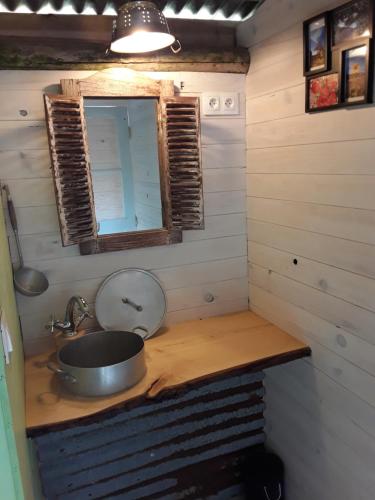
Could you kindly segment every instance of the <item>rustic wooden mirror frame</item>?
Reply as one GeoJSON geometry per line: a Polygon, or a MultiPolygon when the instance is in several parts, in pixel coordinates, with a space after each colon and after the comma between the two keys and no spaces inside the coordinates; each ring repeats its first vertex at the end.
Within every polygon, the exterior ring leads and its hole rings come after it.
{"type": "Polygon", "coordinates": [[[64,79],[60,81],[62,94],[58,96],[45,96],[47,122],[52,165],[63,245],[79,244],[81,255],[152,246],[173,244],[182,242],[182,230],[204,229],[203,212],[203,194],[200,152],[199,98],[175,96],[173,80],[155,80],[135,71],[126,69],[103,70],[85,79],[64,79]],[[88,97],[143,98],[158,98],[158,115],[157,119],[163,228],[105,235],[97,235],[94,203],[87,140],[87,134],[83,110],[83,99],[88,97]],[[74,198],[75,205],[82,194],[78,191],[70,194],[72,165],[61,161],[61,153],[58,149],[62,142],[65,148],[63,157],[70,157],[68,143],[72,144],[72,136],[75,130],[72,119],[67,125],[64,115],[71,113],[79,114],[80,156],[79,168],[86,180],[83,195],[86,205],[76,208],[87,214],[86,218],[76,221],[64,204],[67,197],[74,198]],[[64,118],[63,128],[58,128],[62,125],[58,118],[64,118]]]}

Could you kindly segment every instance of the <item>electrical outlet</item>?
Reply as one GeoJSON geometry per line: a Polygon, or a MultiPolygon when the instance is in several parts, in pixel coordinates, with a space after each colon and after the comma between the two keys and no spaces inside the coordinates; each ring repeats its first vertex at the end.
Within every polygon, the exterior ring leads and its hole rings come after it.
{"type": "Polygon", "coordinates": [[[220,96],[216,94],[212,93],[204,93],[202,102],[203,108],[203,114],[206,115],[213,115],[220,114],[221,103],[220,100],[220,96]]]}
{"type": "Polygon", "coordinates": [[[235,115],[239,114],[239,93],[207,93],[202,93],[202,108],[203,114],[207,116],[214,115],[235,115]]]}
{"type": "Polygon", "coordinates": [[[226,115],[238,115],[239,113],[239,94],[237,93],[222,93],[220,94],[221,100],[221,114],[226,115]]]}

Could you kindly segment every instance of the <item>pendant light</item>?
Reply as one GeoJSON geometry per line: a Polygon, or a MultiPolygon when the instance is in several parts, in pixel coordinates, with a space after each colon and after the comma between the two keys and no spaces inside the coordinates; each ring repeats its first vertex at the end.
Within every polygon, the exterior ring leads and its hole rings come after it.
{"type": "Polygon", "coordinates": [[[181,49],[181,45],[170,32],[166,18],[153,2],[140,0],[128,2],[119,8],[117,18],[113,24],[113,30],[111,47],[111,51],[121,53],[141,53],[155,51],[170,46],[173,52],[177,53],[181,49]],[[178,45],[177,50],[171,46],[176,42],[178,45]]]}

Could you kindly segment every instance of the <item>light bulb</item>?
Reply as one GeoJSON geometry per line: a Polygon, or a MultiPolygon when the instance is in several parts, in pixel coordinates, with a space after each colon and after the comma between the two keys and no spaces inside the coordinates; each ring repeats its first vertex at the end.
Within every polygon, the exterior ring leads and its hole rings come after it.
{"type": "Polygon", "coordinates": [[[113,41],[111,45],[111,51],[119,53],[141,53],[159,50],[173,44],[175,40],[174,36],[168,33],[144,31],[140,30],[129,35],[113,41]]]}

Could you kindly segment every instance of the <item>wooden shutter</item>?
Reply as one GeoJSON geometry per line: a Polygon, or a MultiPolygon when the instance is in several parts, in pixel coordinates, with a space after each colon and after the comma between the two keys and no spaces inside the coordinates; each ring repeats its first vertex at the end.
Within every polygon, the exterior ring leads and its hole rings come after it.
{"type": "Polygon", "coordinates": [[[75,244],[97,238],[97,230],[90,167],[88,153],[87,138],[82,97],[68,97],[60,95],[45,95],[45,103],[52,167],[62,240],[64,246],[75,244]]]}
{"type": "Polygon", "coordinates": [[[169,173],[170,197],[172,228],[185,230],[194,229],[204,229],[202,172],[201,168],[200,143],[199,99],[194,97],[168,97],[160,99],[164,141],[164,149],[165,160],[169,173]]]}

